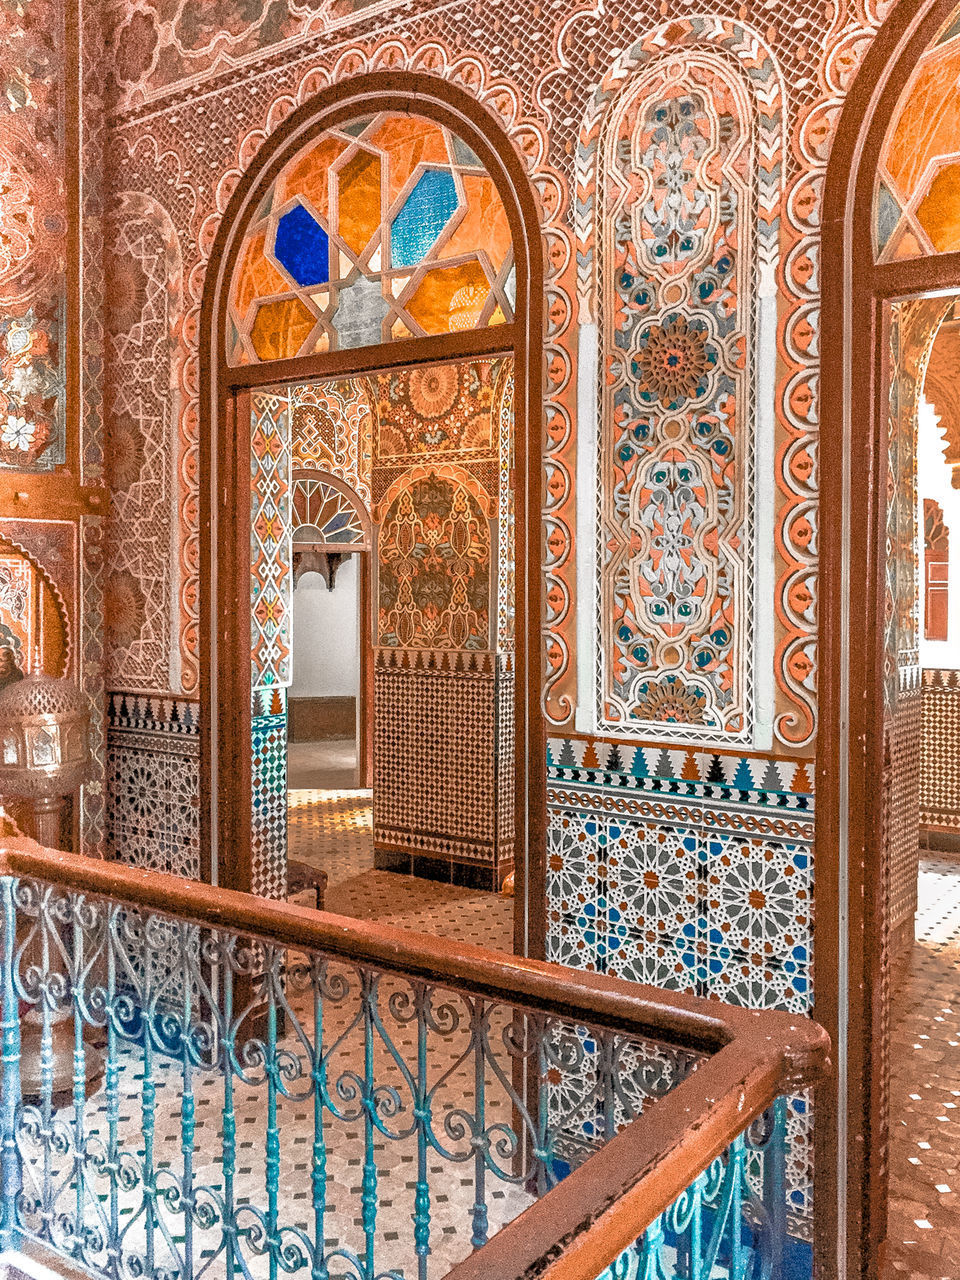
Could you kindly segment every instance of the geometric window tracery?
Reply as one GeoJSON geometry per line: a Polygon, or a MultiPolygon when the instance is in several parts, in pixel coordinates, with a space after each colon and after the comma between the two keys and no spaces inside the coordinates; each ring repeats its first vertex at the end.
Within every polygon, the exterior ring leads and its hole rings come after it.
{"type": "Polygon", "coordinates": [[[295,479],[293,490],[292,519],[294,544],[301,543],[321,544],[360,550],[369,545],[367,526],[356,502],[340,487],[321,477],[295,479]]]}
{"type": "Polygon", "coordinates": [[[960,74],[960,8],[947,21],[918,62],[904,90],[883,142],[874,192],[873,227],[875,257],[882,263],[960,250],[960,93],[956,92],[960,74]]]}
{"type": "Polygon", "coordinates": [[[285,166],[258,208],[242,244],[230,291],[227,356],[233,366],[371,345],[392,340],[487,327],[513,320],[514,284],[512,240],[506,213],[493,179],[470,148],[447,128],[421,117],[386,112],[326,130],[285,166]]]}

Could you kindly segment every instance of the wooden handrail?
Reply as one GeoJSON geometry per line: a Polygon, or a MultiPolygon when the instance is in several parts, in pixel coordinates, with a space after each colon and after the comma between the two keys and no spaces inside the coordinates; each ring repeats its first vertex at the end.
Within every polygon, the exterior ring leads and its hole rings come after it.
{"type": "Polygon", "coordinates": [[[209,928],[251,935],[275,945],[316,951],[486,997],[518,1007],[710,1054],[698,1069],[626,1127],[549,1192],[449,1273],[448,1280],[512,1280],[533,1276],[559,1280],[595,1280],[776,1097],[819,1081],[828,1071],[829,1040],[821,1027],[804,1017],[776,1011],[755,1011],[463,944],[226,890],[168,875],[45,849],[27,839],[0,840],[0,875],[30,878],[184,919],[209,928]]]}

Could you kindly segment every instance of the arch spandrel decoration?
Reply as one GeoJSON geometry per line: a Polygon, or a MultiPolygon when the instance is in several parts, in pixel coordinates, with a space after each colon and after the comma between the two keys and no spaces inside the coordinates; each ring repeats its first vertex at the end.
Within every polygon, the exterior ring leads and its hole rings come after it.
{"type": "Polygon", "coordinates": [[[515,284],[512,241],[506,212],[494,182],[472,150],[447,128],[423,117],[382,112],[327,130],[291,159],[262,200],[246,233],[230,293],[226,353],[229,364],[240,365],[366,346],[397,339],[456,332],[505,323],[513,319],[515,284]]]}
{"type": "Polygon", "coordinates": [[[956,88],[960,75],[960,7],[951,16],[918,63],[905,88],[884,140],[874,193],[873,228],[875,258],[882,263],[960,250],[960,96],[956,88]]]}
{"type": "Polygon", "coordinates": [[[719,51],[700,47],[658,57],[643,55],[619,84],[604,84],[583,133],[596,151],[596,199],[589,199],[596,245],[595,292],[599,345],[599,463],[598,720],[601,731],[726,744],[753,742],[756,700],[754,648],[755,504],[754,459],[758,413],[759,296],[770,292],[778,251],[782,140],[779,81],[771,63],[759,59],[772,91],[762,112],[741,68],[719,51]]]}

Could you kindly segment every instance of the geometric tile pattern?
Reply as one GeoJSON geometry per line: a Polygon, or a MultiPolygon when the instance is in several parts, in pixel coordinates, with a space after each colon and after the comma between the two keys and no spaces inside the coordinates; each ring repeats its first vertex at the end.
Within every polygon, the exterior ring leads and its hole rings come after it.
{"type": "Polygon", "coordinates": [[[281,899],[286,897],[287,868],[287,724],[286,689],[254,690],[251,722],[252,760],[251,891],[259,897],[281,899]]]}
{"type": "Polygon", "coordinates": [[[960,770],[956,767],[960,756],[960,671],[925,669],[922,673],[922,743],[920,765],[920,824],[925,827],[960,831],[960,770]]]}
{"type": "Polygon", "coordinates": [[[258,390],[251,398],[251,450],[253,505],[251,528],[251,605],[253,690],[286,686],[291,678],[291,622],[292,618],[291,515],[290,483],[291,457],[290,411],[286,396],[258,390]]]}
{"type": "Polygon", "coordinates": [[[912,920],[916,910],[919,842],[922,717],[922,695],[919,687],[900,689],[895,714],[885,727],[886,754],[888,762],[885,768],[884,787],[886,825],[885,840],[888,882],[887,892],[888,932],[895,941],[900,930],[904,944],[912,937],[912,920]]]}
{"type": "Polygon", "coordinates": [[[108,714],[106,767],[106,856],[127,864],[193,878],[200,877],[199,833],[199,705],[189,700],[116,692],[108,694],[108,714]]]}
{"type": "Polygon", "coordinates": [[[493,654],[452,650],[378,649],[375,656],[374,763],[374,837],[377,848],[394,849],[485,865],[503,871],[502,863],[512,856],[512,823],[500,828],[496,812],[505,802],[512,812],[512,796],[500,797],[497,790],[498,686],[506,659],[493,654]],[[510,834],[509,847],[501,850],[499,836],[504,830],[510,834]]]}
{"type": "Polygon", "coordinates": [[[811,1006],[813,885],[813,795],[805,762],[615,744],[592,738],[548,740],[548,955],[565,963],[728,1000],[749,1007],[777,1007],[805,1013],[811,1006]]]}
{"type": "MultiPolygon", "coordinates": [[[[754,1008],[779,1008],[805,1015],[812,1007],[813,874],[814,796],[806,762],[607,742],[593,737],[548,739],[547,958],[563,964],[754,1008]]],[[[811,1184],[811,1115],[807,1099],[790,1100],[789,1195],[795,1233],[807,1234],[811,1184]]]]}

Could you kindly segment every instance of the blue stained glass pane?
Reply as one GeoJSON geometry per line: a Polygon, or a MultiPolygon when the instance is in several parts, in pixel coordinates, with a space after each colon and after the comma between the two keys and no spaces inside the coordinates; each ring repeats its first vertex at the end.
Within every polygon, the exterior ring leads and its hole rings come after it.
{"type": "Polygon", "coordinates": [[[301,205],[296,205],[278,220],[274,252],[277,259],[300,286],[312,286],[327,282],[329,278],[329,243],[327,234],[308,211],[301,205]]]}
{"type": "Polygon", "coordinates": [[[455,211],[459,202],[454,178],[448,170],[429,170],[421,176],[394,220],[391,229],[391,258],[394,267],[414,266],[424,258],[455,211]]]}
{"type": "Polygon", "coordinates": [[[886,245],[897,225],[901,215],[901,209],[895,198],[886,186],[881,182],[877,191],[876,213],[878,248],[882,250],[886,245]]]}

